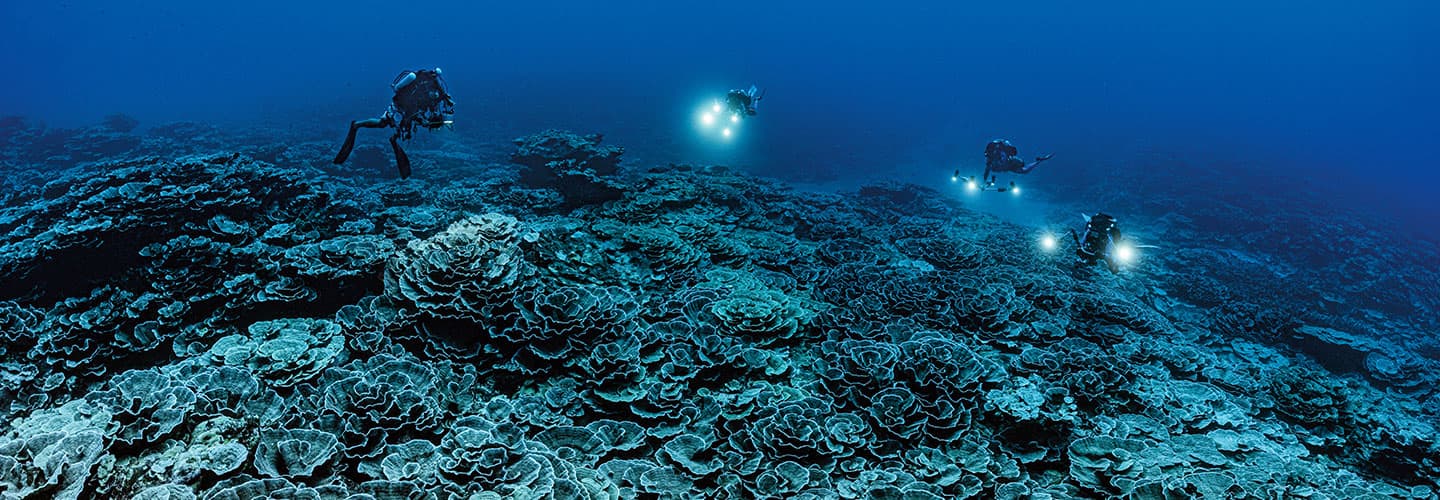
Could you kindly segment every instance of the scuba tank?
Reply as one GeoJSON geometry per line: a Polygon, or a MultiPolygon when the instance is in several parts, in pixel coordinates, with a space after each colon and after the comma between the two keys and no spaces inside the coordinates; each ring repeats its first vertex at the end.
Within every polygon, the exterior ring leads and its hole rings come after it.
{"type": "Polygon", "coordinates": [[[392,90],[397,91],[413,83],[417,78],[417,74],[412,71],[407,71],[396,79],[392,84],[392,90]]]}

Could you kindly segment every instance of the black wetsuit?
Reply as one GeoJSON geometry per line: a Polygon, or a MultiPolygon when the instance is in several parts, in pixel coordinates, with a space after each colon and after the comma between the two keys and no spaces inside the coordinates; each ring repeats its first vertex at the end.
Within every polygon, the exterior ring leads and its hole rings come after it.
{"type": "Polygon", "coordinates": [[[398,141],[411,139],[416,125],[432,130],[446,125],[453,112],[453,100],[445,88],[444,82],[437,70],[402,71],[391,84],[394,89],[391,105],[380,118],[351,122],[347,138],[333,162],[338,165],[345,162],[353,148],[357,130],[361,128],[376,128],[395,127],[395,133],[389,138],[401,178],[408,178],[411,174],[410,161],[398,141]],[[416,75],[413,80],[402,86],[396,86],[412,74],[416,75]]]}
{"type": "Polygon", "coordinates": [[[1115,218],[1105,213],[1097,213],[1089,219],[1086,226],[1084,236],[1080,238],[1072,229],[1071,234],[1076,244],[1076,253],[1082,264],[1093,264],[1101,260],[1105,261],[1112,272],[1118,271],[1118,264],[1110,253],[1112,246],[1121,240],[1122,236],[1115,218]]]}
{"type": "Polygon", "coordinates": [[[726,106],[732,113],[753,116],[757,114],[754,104],[756,99],[748,93],[739,89],[728,91],[725,100],[726,106]]]}
{"type": "Polygon", "coordinates": [[[997,139],[988,143],[985,151],[986,163],[985,173],[982,177],[983,182],[990,183],[992,173],[1005,172],[1027,174],[1039,165],[1039,161],[1027,165],[1024,161],[1018,158],[1018,149],[1007,140],[997,139]]]}

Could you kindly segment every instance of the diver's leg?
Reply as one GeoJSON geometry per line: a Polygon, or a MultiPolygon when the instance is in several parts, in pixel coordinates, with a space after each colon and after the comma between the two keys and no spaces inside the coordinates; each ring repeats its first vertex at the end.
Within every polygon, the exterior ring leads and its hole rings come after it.
{"type": "Polygon", "coordinates": [[[399,137],[398,132],[396,135],[392,135],[390,139],[390,143],[395,156],[400,175],[402,179],[407,179],[411,174],[411,167],[408,157],[401,147],[398,141],[399,137]]]}
{"type": "Polygon", "coordinates": [[[335,165],[343,164],[347,159],[353,149],[358,129],[361,128],[382,128],[387,126],[387,120],[383,119],[367,119],[369,120],[352,121],[350,125],[347,137],[340,150],[333,161],[335,165]]]}
{"type": "Polygon", "coordinates": [[[1019,172],[1019,173],[1023,174],[1027,174],[1031,171],[1035,169],[1041,163],[1050,159],[1055,155],[1052,154],[1048,154],[1037,157],[1033,163],[1023,166],[1019,172]]]}

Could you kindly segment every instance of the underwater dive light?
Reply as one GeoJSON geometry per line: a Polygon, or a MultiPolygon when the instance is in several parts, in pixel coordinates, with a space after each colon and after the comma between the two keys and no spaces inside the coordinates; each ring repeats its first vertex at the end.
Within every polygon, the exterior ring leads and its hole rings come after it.
{"type": "Polygon", "coordinates": [[[719,113],[722,109],[722,105],[717,102],[715,102],[712,107],[712,112],[717,113],[719,113]]]}
{"type": "Polygon", "coordinates": [[[1016,196],[1020,195],[1020,188],[1012,184],[1010,188],[1012,195],[1016,196]]]}
{"type": "Polygon", "coordinates": [[[738,123],[739,119],[739,115],[735,114],[731,114],[731,120],[729,120],[733,123],[738,123]]]}
{"type": "Polygon", "coordinates": [[[714,114],[707,112],[702,113],[701,120],[702,124],[708,126],[713,124],[715,120],[714,114]]]}
{"type": "Polygon", "coordinates": [[[1115,249],[1115,256],[1122,264],[1131,264],[1137,257],[1136,249],[1132,246],[1126,243],[1118,243],[1115,249]]]}
{"type": "Polygon", "coordinates": [[[979,189],[978,183],[974,179],[968,180],[966,186],[968,191],[975,191],[979,189]]]}
{"type": "Polygon", "coordinates": [[[725,137],[730,137],[732,133],[731,129],[727,127],[727,128],[723,129],[722,134],[725,137]]]}
{"type": "Polygon", "coordinates": [[[1043,250],[1047,252],[1050,252],[1056,249],[1057,245],[1057,242],[1053,235],[1047,234],[1042,234],[1040,241],[1040,245],[1043,250]]]}

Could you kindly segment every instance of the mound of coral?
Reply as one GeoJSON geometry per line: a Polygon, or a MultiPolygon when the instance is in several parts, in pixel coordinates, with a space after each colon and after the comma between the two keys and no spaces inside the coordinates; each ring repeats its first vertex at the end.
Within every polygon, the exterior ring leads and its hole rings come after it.
{"type": "MultiPolygon", "coordinates": [[[[599,145],[599,137],[551,131],[519,139],[509,158],[465,160],[440,154],[405,184],[371,173],[317,172],[313,144],[283,144],[269,154],[188,151],[147,136],[122,158],[58,165],[49,177],[16,176],[0,217],[0,416],[0,494],[8,498],[929,498],[1434,497],[1440,475],[1435,358],[1391,342],[1348,333],[1365,318],[1330,322],[1285,311],[1282,298],[1229,283],[1246,271],[1226,266],[1193,281],[1159,265],[1111,276],[1031,248],[1025,230],[967,210],[934,190],[889,184],[838,194],[807,193],[720,167],[623,168],[619,148],[599,145]],[[504,171],[507,159],[523,169],[474,181],[468,170],[504,171]]],[[[80,139],[57,139],[6,121],[6,169],[31,171],[80,139]]],[[[104,134],[127,136],[134,125],[117,118],[104,134]]],[[[179,124],[151,134],[197,133],[179,124]]]]}

